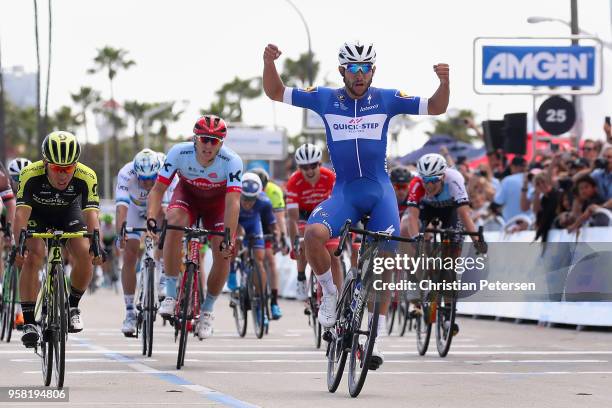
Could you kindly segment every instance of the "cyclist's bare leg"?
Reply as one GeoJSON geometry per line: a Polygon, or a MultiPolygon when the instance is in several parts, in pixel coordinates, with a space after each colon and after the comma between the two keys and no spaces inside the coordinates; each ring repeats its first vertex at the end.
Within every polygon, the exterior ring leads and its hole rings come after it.
{"type": "Polygon", "coordinates": [[[21,302],[35,302],[36,300],[39,289],[38,271],[42,268],[45,259],[46,247],[44,241],[40,239],[31,238],[26,240],[27,253],[22,267],[20,273],[19,290],[21,302]]]}
{"type": "Polygon", "coordinates": [[[330,256],[331,268],[334,283],[337,288],[341,288],[343,283],[343,274],[342,269],[341,262],[340,258],[335,256],[333,253],[335,250],[335,248],[328,248],[328,252],[330,256]]]}
{"type": "Polygon", "coordinates": [[[255,248],[253,252],[254,252],[255,260],[257,263],[260,269],[261,274],[262,284],[264,288],[266,287],[267,279],[267,274],[264,265],[265,250],[261,248],[255,248]]]}
{"type": "Polygon", "coordinates": [[[124,295],[134,295],[136,284],[136,266],[140,249],[140,240],[136,239],[128,239],[126,242],[123,258],[123,264],[121,277],[124,295]]]}
{"type": "Polygon", "coordinates": [[[213,258],[213,262],[207,282],[207,292],[214,296],[218,296],[221,292],[229,274],[229,259],[224,259],[220,249],[220,245],[224,237],[214,236],[210,238],[210,242],[213,258]]]}
{"type": "MultiPolygon", "coordinates": [[[[167,230],[163,250],[163,255],[166,272],[167,277],[177,279],[178,277],[181,265],[181,254],[183,231],[167,230]]],[[[168,224],[186,227],[190,226],[190,221],[189,214],[185,211],[179,208],[173,208],[168,210],[167,214],[168,224]]]]}
{"type": "Polygon", "coordinates": [[[273,291],[278,290],[279,282],[279,277],[277,271],[274,253],[272,248],[266,248],[265,251],[265,259],[269,267],[268,270],[270,274],[269,280],[270,278],[270,289],[273,291]]]}
{"type": "Polygon", "coordinates": [[[322,224],[307,224],[305,231],[305,237],[306,257],[313,271],[317,276],[323,290],[324,296],[331,296],[337,293],[337,288],[333,281],[333,276],[331,272],[331,263],[332,258],[325,245],[330,238],[330,233],[326,226],[322,224]]]}
{"type": "Polygon", "coordinates": [[[92,278],[93,271],[93,267],[92,263],[93,257],[89,252],[90,242],[88,238],[73,238],[68,241],[66,245],[67,248],[70,253],[73,268],[71,274],[71,286],[80,291],[84,292],[87,288],[92,278]]]}

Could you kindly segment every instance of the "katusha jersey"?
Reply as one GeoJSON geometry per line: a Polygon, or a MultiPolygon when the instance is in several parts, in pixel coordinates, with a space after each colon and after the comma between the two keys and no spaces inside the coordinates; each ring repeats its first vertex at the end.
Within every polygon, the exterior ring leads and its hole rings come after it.
{"type": "Polygon", "coordinates": [[[470,204],[463,177],[459,171],[448,167],[445,171],[444,184],[440,193],[434,196],[429,197],[425,195],[424,183],[421,177],[417,176],[412,179],[409,187],[408,206],[419,207],[427,206],[437,208],[452,208],[470,204]]]}
{"type": "Polygon", "coordinates": [[[350,98],[344,88],[336,89],[321,87],[302,89],[286,87],[282,102],[292,105],[310,109],[321,116],[325,125],[328,148],[337,178],[337,183],[349,182],[354,179],[364,177],[375,181],[388,180],[386,165],[387,131],[390,119],[397,114],[428,114],[428,99],[410,96],[399,90],[370,87],[363,97],[355,100],[350,98]]]}
{"type": "Polygon", "coordinates": [[[241,177],[243,169],[243,164],[241,158],[229,148],[222,146],[219,152],[211,165],[204,167],[197,162],[195,149],[193,142],[178,143],[170,149],[158,177],[158,181],[169,186],[174,176],[178,175],[181,183],[192,193],[201,198],[207,198],[225,195],[226,192],[241,192],[241,177]]]}

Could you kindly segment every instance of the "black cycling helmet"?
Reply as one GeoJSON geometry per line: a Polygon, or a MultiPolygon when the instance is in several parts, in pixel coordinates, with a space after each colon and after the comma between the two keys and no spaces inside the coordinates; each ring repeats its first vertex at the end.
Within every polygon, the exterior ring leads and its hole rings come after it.
{"type": "Polygon", "coordinates": [[[410,182],[411,178],[411,173],[406,167],[400,166],[391,169],[390,175],[390,179],[392,183],[406,183],[410,182]]]}

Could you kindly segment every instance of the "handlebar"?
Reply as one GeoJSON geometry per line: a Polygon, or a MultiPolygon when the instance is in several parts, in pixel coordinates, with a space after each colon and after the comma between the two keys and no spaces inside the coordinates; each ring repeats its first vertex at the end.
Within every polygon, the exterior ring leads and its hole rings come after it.
{"type": "Polygon", "coordinates": [[[171,225],[167,223],[167,220],[164,220],[162,225],[160,239],[158,247],[159,249],[163,249],[164,244],[167,230],[172,230],[181,231],[186,234],[188,239],[200,237],[210,235],[223,236],[223,241],[221,245],[229,246],[230,240],[230,230],[226,227],[223,232],[217,231],[212,231],[205,229],[201,228],[183,227],[184,226],[171,225]]]}
{"type": "Polygon", "coordinates": [[[52,239],[56,240],[78,238],[90,238],[91,242],[91,250],[95,258],[101,256],[100,245],[100,233],[98,229],[94,229],[91,233],[83,231],[79,232],[66,232],[59,230],[55,230],[44,233],[40,233],[29,231],[22,229],[20,233],[18,248],[20,255],[24,256],[26,248],[25,247],[25,241],[29,238],[52,239]]]}
{"type": "Polygon", "coordinates": [[[414,239],[391,235],[387,233],[369,231],[364,229],[356,228],[351,227],[351,220],[347,219],[345,223],[341,229],[340,240],[339,244],[334,253],[335,256],[340,256],[345,246],[346,241],[348,237],[351,232],[359,234],[365,236],[373,237],[374,239],[385,240],[389,240],[401,242],[407,242],[411,243],[416,241],[414,239]]]}

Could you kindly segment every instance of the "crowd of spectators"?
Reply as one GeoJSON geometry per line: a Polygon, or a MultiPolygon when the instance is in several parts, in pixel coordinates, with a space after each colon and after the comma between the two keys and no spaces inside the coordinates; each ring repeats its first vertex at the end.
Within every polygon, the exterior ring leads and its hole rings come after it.
{"type": "MultiPolygon", "coordinates": [[[[484,226],[485,230],[503,230],[509,233],[529,229],[536,230],[536,239],[547,240],[550,229],[565,229],[570,233],[578,231],[582,226],[612,226],[612,147],[612,130],[609,124],[604,124],[606,141],[586,139],[579,143],[580,149],[574,148],[572,143],[557,143],[552,139],[548,148],[536,151],[535,160],[528,163],[524,157],[515,155],[506,163],[507,155],[500,151],[488,152],[486,162],[475,167],[469,165],[463,156],[454,160],[443,147],[440,152],[464,177],[468,194],[470,198],[473,219],[477,226],[484,226]]],[[[466,124],[482,136],[474,122],[470,120],[466,124]]],[[[409,169],[414,172],[413,166],[408,165],[409,169]]]]}

